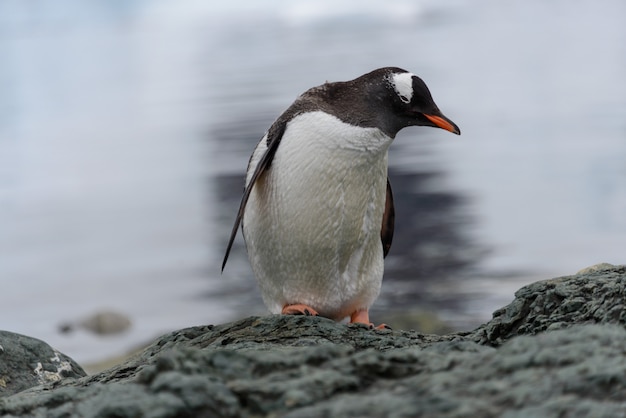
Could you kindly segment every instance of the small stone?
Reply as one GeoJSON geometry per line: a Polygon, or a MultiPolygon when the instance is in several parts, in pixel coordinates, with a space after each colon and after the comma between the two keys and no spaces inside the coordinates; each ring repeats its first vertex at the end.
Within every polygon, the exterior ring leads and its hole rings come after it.
{"type": "Polygon", "coordinates": [[[619,267],[608,263],[599,263],[592,266],[582,269],[576,273],[577,275],[581,275],[598,272],[601,271],[611,270],[615,269],[619,267]]]}
{"type": "Polygon", "coordinates": [[[73,322],[67,322],[59,325],[59,332],[66,333],[73,331],[77,328],[82,328],[98,335],[108,335],[117,334],[127,331],[131,326],[131,322],[127,315],[113,311],[99,311],[83,319],[73,322]]]}

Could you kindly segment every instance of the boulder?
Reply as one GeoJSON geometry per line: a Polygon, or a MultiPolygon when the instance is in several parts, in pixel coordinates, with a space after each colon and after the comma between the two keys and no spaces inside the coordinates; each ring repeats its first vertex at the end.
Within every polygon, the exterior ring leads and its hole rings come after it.
{"type": "Polygon", "coordinates": [[[515,301],[496,312],[492,321],[471,332],[435,335],[399,330],[371,330],[364,326],[339,324],[323,318],[287,316],[250,317],[224,325],[193,327],[167,334],[121,365],[92,376],[41,385],[0,400],[0,416],[59,417],[79,416],[94,417],[358,417],[542,417],[546,416],[593,417],[626,416],[626,390],[625,267],[606,265],[577,274],[532,284],[517,292],[515,301]]]}
{"type": "Polygon", "coordinates": [[[614,266],[605,262],[582,270],[575,275],[536,282],[522,288],[515,293],[515,300],[509,305],[494,312],[492,320],[478,328],[474,333],[477,337],[476,342],[497,346],[515,336],[522,335],[533,335],[541,332],[565,328],[575,324],[618,324],[626,327],[626,265],[614,266]]]}
{"type": "Polygon", "coordinates": [[[10,395],[31,387],[48,383],[55,383],[67,378],[77,378],[87,376],[83,369],[70,358],[59,352],[41,340],[6,331],[0,331],[0,396],[10,395]]]}

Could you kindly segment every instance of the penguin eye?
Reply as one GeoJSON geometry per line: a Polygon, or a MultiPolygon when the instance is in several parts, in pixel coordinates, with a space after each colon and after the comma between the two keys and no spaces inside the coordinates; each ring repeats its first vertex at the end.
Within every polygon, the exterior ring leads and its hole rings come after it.
{"type": "Polygon", "coordinates": [[[410,99],[405,96],[401,95],[399,95],[401,101],[408,104],[410,101],[410,99]]]}

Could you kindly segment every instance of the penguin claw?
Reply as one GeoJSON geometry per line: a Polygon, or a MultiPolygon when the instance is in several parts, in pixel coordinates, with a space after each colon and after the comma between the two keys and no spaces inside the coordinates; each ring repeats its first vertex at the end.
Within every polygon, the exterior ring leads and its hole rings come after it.
{"type": "Polygon", "coordinates": [[[386,324],[384,324],[384,323],[377,326],[375,324],[371,323],[367,324],[363,324],[361,325],[365,325],[371,330],[392,330],[392,328],[386,324]]]}
{"type": "Polygon", "coordinates": [[[372,330],[376,329],[379,330],[388,329],[386,330],[391,330],[391,327],[384,323],[380,325],[376,326],[369,321],[369,315],[367,310],[361,310],[354,312],[351,316],[350,323],[356,323],[363,324],[367,326],[372,330]]]}
{"type": "Polygon", "coordinates": [[[294,315],[315,316],[319,316],[318,312],[312,308],[306,305],[302,304],[294,304],[290,305],[285,305],[283,308],[281,313],[284,315],[294,315]]]}

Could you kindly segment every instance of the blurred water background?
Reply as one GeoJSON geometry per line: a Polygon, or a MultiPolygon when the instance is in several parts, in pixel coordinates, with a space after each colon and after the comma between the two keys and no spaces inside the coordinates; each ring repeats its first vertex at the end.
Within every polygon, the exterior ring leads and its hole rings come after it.
{"type": "Polygon", "coordinates": [[[171,329],[230,320],[265,313],[239,236],[223,276],[219,266],[238,203],[248,156],[269,125],[303,90],[327,81],[348,80],[381,66],[400,66],[423,77],[440,108],[462,128],[462,137],[429,128],[406,129],[397,138],[390,151],[390,174],[396,197],[396,238],[387,262],[383,292],[373,309],[374,320],[388,312],[430,310],[457,329],[468,329],[490,318],[491,311],[509,302],[518,286],[538,279],[569,274],[597,262],[626,263],[626,5],[622,0],[591,1],[535,0],[368,1],[234,0],[228,2],[156,0],[94,1],[70,0],[0,0],[0,328],[41,338],[80,362],[91,362],[125,351],[171,329]],[[79,330],[70,334],[59,333],[58,325],[106,308],[129,316],[133,326],[123,334],[103,337],[79,330]]]}

